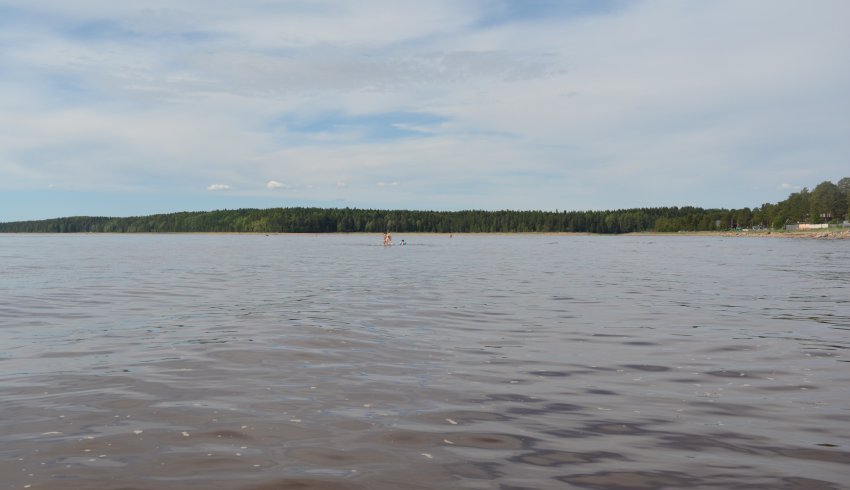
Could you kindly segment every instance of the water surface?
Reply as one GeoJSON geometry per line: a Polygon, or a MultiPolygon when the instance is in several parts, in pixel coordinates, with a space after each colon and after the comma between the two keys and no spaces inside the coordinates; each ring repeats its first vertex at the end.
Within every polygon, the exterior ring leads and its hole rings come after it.
{"type": "Polygon", "coordinates": [[[850,249],[849,242],[708,237],[423,235],[396,236],[410,245],[382,248],[380,235],[0,235],[0,488],[67,489],[405,489],[846,488],[850,463],[850,249]]]}

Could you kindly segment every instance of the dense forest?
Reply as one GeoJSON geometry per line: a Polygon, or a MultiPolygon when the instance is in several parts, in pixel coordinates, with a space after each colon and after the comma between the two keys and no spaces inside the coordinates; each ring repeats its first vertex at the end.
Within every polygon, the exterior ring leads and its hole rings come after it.
{"type": "Polygon", "coordinates": [[[830,222],[839,223],[848,217],[850,202],[850,178],[842,178],[836,185],[826,180],[810,191],[806,188],[792,194],[784,201],[755,208],[731,209],[706,209],[694,207],[670,207],[627,209],[608,211],[423,211],[338,208],[287,208],[223,210],[204,212],[183,212],[136,217],[71,217],[34,221],[0,223],[0,232],[33,232],[62,233],[85,232],[259,232],[263,233],[396,232],[583,232],[612,234],[647,231],[669,232],[725,230],[739,228],[783,228],[786,224],[802,222],[819,223],[830,222]]]}

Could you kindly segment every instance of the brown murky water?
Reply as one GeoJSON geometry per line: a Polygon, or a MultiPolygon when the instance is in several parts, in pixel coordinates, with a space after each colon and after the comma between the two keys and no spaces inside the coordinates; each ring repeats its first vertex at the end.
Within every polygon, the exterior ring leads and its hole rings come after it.
{"type": "Polygon", "coordinates": [[[407,247],[382,248],[380,236],[4,235],[0,245],[0,489],[459,489],[846,488],[850,477],[850,242],[682,237],[409,236],[407,247]]]}

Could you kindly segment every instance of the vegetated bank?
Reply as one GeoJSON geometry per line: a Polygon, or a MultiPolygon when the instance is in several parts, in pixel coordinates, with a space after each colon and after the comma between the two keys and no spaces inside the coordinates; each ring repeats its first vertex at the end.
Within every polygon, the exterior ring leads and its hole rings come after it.
{"type": "Polygon", "coordinates": [[[568,232],[611,234],[639,232],[716,231],[740,228],[781,228],[788,223],[807,221],[815,223],[840,222],[847,218],[850,199],[850,178],[843,178],[838,185],[826,181],[810,192],[805,188],[779,203],[739,209],[706,209],[695,207],[665,207],[626,209],[607,211],[485,211],[481,210],[447,211],[384,210],[347,208],[315,208],[303,207],[260,209],[244,209],[173,213],[134,217],[99,217],[81,216],[32,221],[0,223],[0,232],[32,232],[55,233],[99,232],[114,233],[155,232],[344,233],[350,232],[465,233],[568,232]]]}

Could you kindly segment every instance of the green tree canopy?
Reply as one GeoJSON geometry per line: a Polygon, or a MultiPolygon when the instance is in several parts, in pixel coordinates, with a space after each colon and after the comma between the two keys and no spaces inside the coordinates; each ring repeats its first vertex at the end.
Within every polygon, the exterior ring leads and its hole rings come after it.
{"type": "Polygon", "coordinates": [[[271,233],[384,232],[565,232],[624,233],[646,231],[703,231],[743,227],[769,227],[780,228],[789,223],[847,219],[850,197],[844,188],[850,185],[850,178],[844,178],[837,184],[822,182],[811,193],[806,187],[775,204],[766,203],[759,207],[735,209],[707,209],[692,207],[639,208],[601,211],[427,211],[338,208],[303,208],[243,209],[202,212],[185,212],[126,218],[81,216],[22,222],[0,223],[0,232],[46,232],[55,233],[78,232],[245,232],[271,233]]]}

